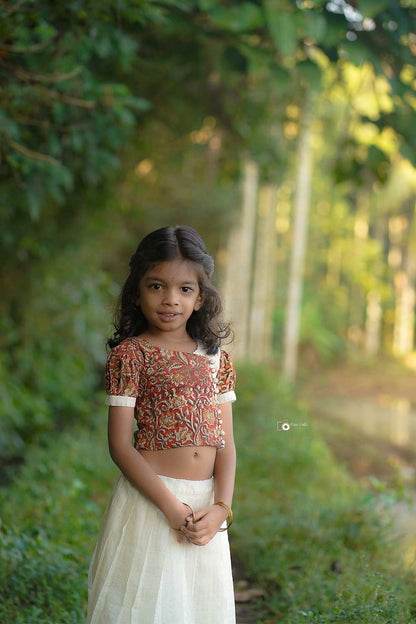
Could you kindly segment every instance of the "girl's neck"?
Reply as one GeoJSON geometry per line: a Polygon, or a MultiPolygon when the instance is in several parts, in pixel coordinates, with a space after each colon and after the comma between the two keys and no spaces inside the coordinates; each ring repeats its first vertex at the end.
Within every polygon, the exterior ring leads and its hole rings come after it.
{"type": "Polygon", "coordinates": [[[178,336],[174,334],[170,335],[170,332],[151,333],[149,330],[139,335],[139,338],[143,338],[155,346],[175,351],[180,351],[192,353],[195,351],[198,345],[195,340],[191,338],[188,334],[178,336]]]}

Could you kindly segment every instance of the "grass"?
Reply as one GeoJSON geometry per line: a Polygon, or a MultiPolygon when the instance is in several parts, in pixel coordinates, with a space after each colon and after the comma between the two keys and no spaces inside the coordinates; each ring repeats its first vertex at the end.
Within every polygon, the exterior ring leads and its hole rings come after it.
{"type": "Polygon", "coordinates": [[[40,446],[30,449],[26,462],[13,483],[0,491],[1,524],[0,529],[0,621],[4,624],[80,624],[84,621],[87,596],[87,569],[97,535],[103,508],[109,496],[116,472],[106,450],[105,408],[96,411],[102,419],[100,424],[90,429],[76,429],[47,438],[40,446]]]}
{"type": "Polygon", "coordinates": [[[276,376],[265,370],[246,365],[239,370],[239,407],[236,411],[235,426],[239,457],[235,503],[235,523],[232,543],[252,580],[265,587],[267,597],[259,610],[259,622],[285,624],[344,622],[350,624],[360,623],[409,624],[416,621],[416,603],[413,590],[415,575],[404,568],[391,537],[390,517],[380,514],[379,496],[353,480],[342,465],[336,463],[315,426],[309,421],[305,408],[295,403],[289,392],[276,376]],[[286,432],[277,430],[276,421],[286,418],[298,425],[308,423],[308,427],[293,426],[286,432]]]}
{"type": "MultiPolygon", "coordinates": [[[[234,508],[235,520],[231,530],[232,549],[243,563],[247,577],[265,588],[267,595],[258,608],[258,622],[290,624],[344,622],[350,624],[409,624],[416,621],[416,603],[414,595],[414,575],[405,571],[389,537],[389,521],[377,512],[378,498],[355,482],[334,459],[317,431],[308,420],[307,410],[294,401],[291,394],[275,375],[259,367],[241,366],[239,372],[238,402],[235,407],[235,428],[238,451],[238,468],[234,508]],[[276,423],[286,418],[293,424],[288,432],[277,430],[276,423]]],[[[106,450],[105,408],[97,407],[93,426],[57,433],[29,451],[25,462],[12,484],[0,490],[1,519],[0,534],[0,621],[5,624],[81,624],[85,616],[87,568],[97,535],[103,509],[108,499],[116,473],[106,450]]]]}

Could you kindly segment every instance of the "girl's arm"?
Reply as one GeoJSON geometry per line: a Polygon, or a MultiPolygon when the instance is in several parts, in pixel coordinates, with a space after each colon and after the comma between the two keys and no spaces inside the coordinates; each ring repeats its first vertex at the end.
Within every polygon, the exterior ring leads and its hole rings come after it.
{"type": "MultiPolygon", "coordinates": [[[[232,417],[232,403],[228,402],[221,405],[225,444],[225,448],[217,451],[214,469],[214,502],[220,501],[226,503],[231,508],[234,488],[236,461],[236,453],[233,434],[232,417]]],[[[192,515],[187,517],[188,524],[183,528],[183,532],[192,543],[199,545],[205,545],[214,537],[223,523],[227,516],[227,512],[222,506],[214,505],[194,512],[196,523],[192,522],[192,515]]]]}
{"type": "Polygon", "coordinates": [[[184,525],[186,517],[189,513],[189,508],[176,498],[162,482],[149,464],[134,447],[132,442],[134,427],[134,408],[128,407],[111,406],[109,410],[108,425],[108,438],[110,455],[115,463],[130,482],[162,511],[171,527],[178,528],[184,525]]]}
{"type": "Polygon", "coordinates": [[[225,448],[218,451],[216,455],[216,459],[214,469],[214,501],[222,501],[231,508],[234,489],[236,462],[236,452],[233,434],[232,411],[232,402],[227,402],[221,406],[221,417],[223,421],[223,430],[226,432],[224,438],[226,443],[225,448]]]}

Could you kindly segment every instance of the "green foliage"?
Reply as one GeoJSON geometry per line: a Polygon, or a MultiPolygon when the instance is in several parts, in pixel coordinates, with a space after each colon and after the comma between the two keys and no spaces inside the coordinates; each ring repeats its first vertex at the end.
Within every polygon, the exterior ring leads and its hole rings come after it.
{"type": "Polygon", "coordinates": [[[297,21],[297,16],[290,12],[281,10],[281,4],[279,0],[265,0],[265,10],[267,18],[267,24],[274,43],[277,49],[284,55],[293,53],[298,44],[297,21]]]}
{"type": "Polygon", "coordinates": [[[78,622],[77,618],[73,614],[82,608],[81,596],[79,592],[79,585],[76,581],[77,573],[77,566],[74,560],[76,553],[70,550],[51,543],[40,535],[31,536],[25,533],[16,533],[12,531],[5,533],[0,533],[0,550],[3,560],[1,579],[3,596],[7,597],[2,609],[2,622],[49,622],[56,612],[61,612],[69,616],[68,622],[78,622]]]}
{"type": "Polygon", "coordinates": [[[311,296],[311,293],[307,293],[302,309],[302,313],[300,335],[300,341],[301,347],[311,347],[323,364],[337,359],[345,351],[345,343],[341,336],[344,325],[343,310],[341,306],[338,307],[331,305],[332,294],[324,291],[311,296]]]}
{"type": "Polygon", "coordinates": [[[74,255],[74,245],[65,240],[67,235],[71,240],[71,229],[59,234],[60,250],[57,244],[51,262],[31,262],[27,271],[3,276],[4,283],[9,284],[9,300],[3,301],[2,354],[0,361],[0,383],[2,390],[0,402],[1,428],[0,461],[12,461],[25,453],[25,445],[46,431],[62,429],[75,421],[91,419],[91,402],[97,386],[101,387],[105,352],[105,340],[111,320],[111,311],[117,295],[112,277],[101,267],[104,241],[98,234],[102,225],[92,219],[89,227],[84,223],[76,247],[76,259],[74,255]]]}
{"type": "Polygon", "coordinates": [[[227,31],[239,33],[262,27],[264,24],[264,19],[263,14],[260,8],[250,2],[241,2],[237,5],[228,7],[216,6],[210,7],[210,18],[213,24],[227,31]]]}
{"type": "Polygon", "coordinates": [[[259,622],[280,622],[289,624],[333,622],[353,622],[360,624],[376,621],[411,623],[416,605],[413,598],[413,574],[402,569],[389,536],[389,524],[378,510],[377,496],[369,495],[336,465],[302,406],[297,403],[288,389],[273,371],[246,365],[238,370],[238,402],[235,406],[235,430],[238,455],[237,484],[234,504],[235,520],[232,531],[232,546],[245,566],[246,576],[266,590],[266,597],[259,609],[259,622]],[[288,431],[279,430],[275,423],[284,420],[292,424],[288,431]]]}
{"type": "MultiPolygon", "coordinates": [[[[27,209],[32,219],[37,219],[47,203],[52,201],[62,204],[74,187],[75,182],[96,185],[104,178],[110,168],[117,166],[116,153],[127,139],[136,117],[148,109],[149,103],[143,98],[134,96],[125,81],[126,72],[131,71],[138,47],[137,42],[130,33],[114,27],[110,18],[115,19],[116,5],[112,2],[93,4],[88,11],[80,9],[78,2],[67,2],[64,7],[52,7],[49,2],[36,2],[36,11],[32,11],[34,2],[27,0],[22,3],[14,3],[3,11],[2,39],[4,43],[0,74],[4,86],[0,98],[2,110],[2,157],[0,175],[5,191],[1,213],[4,225],[9,225],[11,218],[8,198],[14,194],[14,218],[18,207],[23,219],[27,209]],[[114,82],[114,76],[120,76],[122,81],[114,82]]],[[[142,9],[139,13],[145,22],[152,18],[142,9]]]]}
{"type": "MultiPolygon", "coordinates": [[[[78,184],[97,185],[119,164],[118,152],[129,139],[136,122],[144,123],[151,108],[153,116],[160,104],[153,87],[169,78],[165,71],[166,59],[179,80],[178,72],[188,74],[202,62],[198,78],[199,89],[198,108],[203,110],[207,104],[201,95],[206,87],[205,76],[228,47],[249,58],[254,51],[266,55],[270,64],[286,70],[300,64],[300,75],[307,84],[318,85],[320,73],[313,54],[308,54],[311,43],[319,45],[332,61],[348,54],[360,65],[366,58],[378,67],[379,58],[390,65],[392,85],[397,81],[404,63],[412,61],[406,41],[415,18],[404,5],[393,9],[384,3],[367,2],[363,7],[363,15],[379,19],[376,29],[366,28],[359,13],[352,21],[343,8],[319,2],[294,4],[286,0],[232,2],[219,6],[211,1],[195,2],[171,1],[162,5],[152,0],[130,0],[121,4],[112,0],[93,4],[85,11],[75,0],[51,6],[46,0],[36,3],[36,11],[32,10],[33,0],[12,3],[2,9],[0,76],[4,85],[0,96],[2,131],[0,178],[3,182],[4,202],[1,212],[5,230],[11,223],[10,203],[19,208],[21,218],[28,213],[35,220],[50,202],[63,203],[78,184]],[[351,25],[360,33],[360,41],[345,42],[344,37],[351,25]],[[282,57],[276,59],[269,43],[274,45],[282,57]],[[257,33],[255,38],[247,40],[246,32],[257,33]],[[394,51],[394,63],[388,51],[389,43],[394,51]],[[337,26],[335,38],[331,33],[335,22],[337,26]],[[159,53],[168,50],[168,59],[159,53]]],[[[236,93],[243,93],[246,85],[234,83],[247,70],[242,58],[229,72],[236,93]]],[[[232,117],[228,116],[226,125],[233,129],[232,117]]],[[[177,97],[168,90],[171,103],[177,97]]],[[[221,84],[221,91],[226,92],[226,84],[221,84]]],[[[254,77],[258,68],[252,66],[254,77]]]]}
{"type": "Polygon", "coordinates": [[[103,501],[108,498],[115,471],[106,451],[105,436],[105,410],[101,402],[93,407],[97,425],[84,430],[77,428],[70,433],[56,434],[43,439],[42,444],[28,452],[25,465],[11,487],[0,489],[0,504],[2,521],[0,525],[0,619],[5,624],[26,623],[48,624],[52,621],[79,624],[85,617],[88,562],[97,536],[103,501]]]}
{"type": "Polygon", "coordinates": [[[361,0],[359,9],[361,14],[365,17],[373,17],[388,8],[390,4],[390,0],[361,0]]]}

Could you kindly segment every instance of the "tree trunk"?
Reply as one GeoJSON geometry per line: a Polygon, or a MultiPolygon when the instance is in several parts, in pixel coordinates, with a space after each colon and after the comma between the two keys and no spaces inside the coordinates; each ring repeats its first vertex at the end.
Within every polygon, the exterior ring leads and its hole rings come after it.
{"type": "Polygon", "coordinates": [[[242,209],[240,219],[230,233],[227,250],[226,267],[223,290],[225,301],[225,309],[227,316],[231,320],[235,336],[234,342],[230,346],[230,350],[235,359],[241,359],[248,356],[249,314],[253,251],[255,231],[259,173],[257,163],[247,158],[243,164],[242,199],[242,209]]]}
{"type": "MultiPolygon", "coordinates": [[[[401,220],[401,228],[397,227],[398,232],[395,232],[395,228],[391,227],[390,237],[393,243],[400,244],[402,263],[402,269],[398,271],[395,276],[396,303],[393,342],[393,353],[398,356],[407,355],[413,351],[414,339],[415,305],[416,252],[415,237],[414,206],[414,197],[412,196],[403,206],[404,211],[401,220]]],[[[400,226],[400,217],[396,221],[400,226]]]]}
{"type": "Polygon", "coordinates": [[[413,285],[409,278],[408,273],[401,272],[396,275],[395,281],[396,291],[396,303],[395,318],[393,340],[393,353],[398,356],[409,354],[413,350],[414,334],[414,318],[415,296],[415,290],[413,285]]]}
{"type": "MultiPolygon", "coordinates": [[[[368,295],[364,292],[356,266],[355,274],[350,286],[349,309],[348,330],[347,334],[349,341],[357,348],[361,350],[365,350],[366,332],[366,313],[368,309],[368,295]]],[[[355,219],[354,228],[354,245],[352,250],[352,254],[355,261],[362,264],[365,252],[365,247],[368,242],[369,229],[368,206],[368,198],[365,192],[359,192],[356,196],[356,204],[358,212],[355,219]]]]}
{"type": "Polygon", "coordinates": [[[366,316],[365,339],[365,353],[370,356],[375,356],[378,354],[380,347],[381,323],[382,319],[382,310],[379,292],[373,291],[368,293],[367,301],[366,316]]]}
{"type": "Polygon", "coordinates": [[[285,325],[283,374],[292,383],[296,379],[302,296],[304,264],[306,249],[308,222],[311,194],[311,182],[313,162],[312,129],[312,123],[309,105],[306,106],[304,115],[303,126],[300,138],[298,153],[298,168],[295,199],[295,215],[293,244],[291,257],[285,325]]]}
{"type": "MultiPolygon", "coordinates": [[[[381,350],[381,340],[383,317],[383,313],[382,302],[379,289],[375,287],[368,293],[367,298],[365,336],[365,341],[364,348],[366,354],[372,357],[376,356],[381,350]]],[[[381,283],[384,268],[383,255],[383,251],[387,224],[385,216],[381,215],[377,215],[374,225],[374,238],[378,243],[380,247],[380,254],[375,269],[375,275],[381,283]]]]}
{"type": "Polygon", "coordinates": [[[276,250],[275,246],[276,234],[275,222],[276,218],[276,205],[277,191],[276,187],[269,185],[262,188],[259,195],[259,199],[255,257],[250,313],[249,344],[250,359],[259,362],[269,360],[271,355],[272,323],[274,297],[274,290],[273,285],[275,273],[276,257],[276,250]]]}

